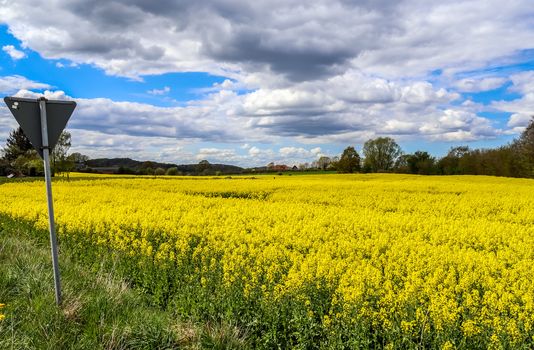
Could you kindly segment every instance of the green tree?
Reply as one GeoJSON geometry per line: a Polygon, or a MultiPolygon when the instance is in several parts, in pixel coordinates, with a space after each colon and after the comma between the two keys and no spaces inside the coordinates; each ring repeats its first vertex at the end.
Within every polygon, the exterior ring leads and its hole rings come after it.
{"type": "Polygon", "coordinates": [[[435,159],[428,152],[424,151],[416,151],[415,153],[406,157],[406,161],[408,166],[409,173],[416,174],[427,175],[435,173],[435,159]]]}
{"type": "Polygon", "coordinates": [[[387,172],[392,170],[398,157],[402,154],[402,150],[395,140],[389,137],[381,137],[369,140],[364,144],[363,151],[365,158],[364,163],[364,167],[367,171],[376,172],[387,172]]]}
{"type": "Polygon", "coordinates": [[[86,165],[86,162],[90,159],[89,157],[78,152],[73,152],[75,153],[71,153],[68,157],[75,163],[81,165],[86,165]]]}
{"type": "Polygon", "coordinates": [[[357,172],[361,170],[361,160],[359,155],[355,148],[349,145],[343,152],[341,156],[335,165],[338,172],[347,173],[352,173],[357,172]]]}
{"type": "Polygon", "coordinates": [[[20,174],[30,175],[35,176],[40,170],[38,163],[40,159],[37,152],[33,147],[28,139],[20,127],[12,131],[11,131],[6,141],[6,146],[2,149],[3,157],[3,166],[2,173],[13,172],[20,174]]]}
{"type": "Polygon", "coordinates": [[[128,167],[122,166],[121,165],[118,169],[117,173],[120,174],[136,174],[136,171],[133,169],[128,167]]]}
{"type": "Polygon", "coordinates": [[[6,145],[3,151],[3,158],[10,163],[16,160],[21,155],[27,156],[26,152],[33,150],[33,146],[31,144],[29,140],[25,135],[20,126],[16,130],[11,131],[6,141],[6,145]]]}
{"type": "Polygon", "coordinates": [[[11,169],[12,169],[10,164],[7,160],[2,157],[0,157],[0,176],[4,176],[8,175],[11,169]]]}
{"type": "Polygon", "coordinates": [[[464,146],[457,147],[451,148],[446,156],[442,158],[438,162],[438,167],[441,174],[447,175],[451,175],[460,174],[460,159],[466,155],[470,152],[469,147],[464,146]]]}
{"type": "Polygon", "coordinates": [[[394,168],[394,172],[399,173],[410,173],[409,165],[408,163],[408,159],[413,155],[408,154],[404,154],[399,156],[395,162],[394,168]]]}
{"type": "Polygon", "coordinates": [[[73,167],[73,162],[68,160],[68,151],[71,146],[71,135],[68,131],[63,131],[60,135],[57,143],[54,148],[51,152],[51,165],[53,174],[59,174],[71,171],[73,167]]]}
{"type": "Polygon", "coordinates": [[[87,162],[89,159],[89,157],[78,152],[75,152],[68,155],[67,160],[67,166],[69,167],[69,171],[79,171],[86,170],[87,168],[87,162]]]}
{"type": "Polygon", "coordinates": [[[318,168],[324,171],[325,170],[328,168],[332,161],[330,157],[325,156],[321,156],[318,160],[317,162],[318,168]]]}
{"type": "Polygon", "coordinates": [[[160,167],[159,167],[154,170],[154,175],[159,176],[165,175],[165,169],[164,169],[160,167]]]}
{"type": "Polygon", "coordinates": [[[155,169],[151,167],[147,167],[141,170],[143,174],[148,175],[154,175],[155,170],[153,170],[155,169]]]}
{"type": "Polygon", "coordinates": [[[176,167],[172,167],[167,169],[166,174],[167,175],[173,176],[178,175],[178,168],[176,167]]]}
{"type": "Polygon", "coordinates": [[[43,176],[44,174],[44,165],[42,160],[36,154],[35,156],[28,159],[26,163],[25,164],[29,176],[43,176]]]}
{"type": "Polygon", "coordinates": [[[32,149],[23,154],[19,155],[15,160],[11,162],[12,167],[16,173],[34,176],[42,174],[44,169],[42,163],[42,161],[36,151],[32,149]]]}
{"type": "Polygon", "coordinates": [[[207,174],[211,166],[208,160],[201,160],[198,164],[196,168],[197,173],[202,174],[207,174]]]}

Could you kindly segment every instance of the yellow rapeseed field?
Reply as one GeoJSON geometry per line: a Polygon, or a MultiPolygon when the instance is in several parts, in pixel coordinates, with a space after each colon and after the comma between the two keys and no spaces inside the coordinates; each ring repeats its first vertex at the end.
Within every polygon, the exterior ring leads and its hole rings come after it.
{"type": "MultiPolygon", "coordinates": [[[[259,336],[258,344],[268,348],[312,344],[318,347],[398,347],[467,348],[533,347],[534,328],[534,180],[467,176],[432,177],[382,174],[378,175],[332,175],[235,177],[230,178],[174,177],[142,178],[80,177],[54,182],[54,198],[60,242],[80,251],[80,260],[96,263],[109,256],[115,257],[120,271],[163,307],[175,308],[180,315],[218,319],[229,319],[259,336]]],[[[0,214],[33,222],[39,228],[47,228],[46,203],[43,181],[0,184],[0,214]]]]}

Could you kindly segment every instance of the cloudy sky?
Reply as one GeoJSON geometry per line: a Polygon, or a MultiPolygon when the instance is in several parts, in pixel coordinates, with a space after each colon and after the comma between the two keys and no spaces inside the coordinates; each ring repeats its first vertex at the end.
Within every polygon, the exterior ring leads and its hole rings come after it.
{"type": "MultiPolygon", "coordinates": [[[[383,135],[395,138],[407,153],[423,149],[441,157],[452,146],[491,147],[504,144],[516,137],[534,113],[534,7],[531,0],[428,1],[348,0],[215,0],[211,1],[95,0],[46,1],[0,0],[0,94],[75,99],[79,104],[68,126],[73,138],[73,149],[95,158],[116,156],[184,163],[206,160],[241,165],[263,165],[271,161],[292,164],[314,160],[321,155],[337,155],[349,144],[359,149],[367,139],[383,135]]],[[[0,144],[16,123],[3,103],[0,109],[0,144]]]]}

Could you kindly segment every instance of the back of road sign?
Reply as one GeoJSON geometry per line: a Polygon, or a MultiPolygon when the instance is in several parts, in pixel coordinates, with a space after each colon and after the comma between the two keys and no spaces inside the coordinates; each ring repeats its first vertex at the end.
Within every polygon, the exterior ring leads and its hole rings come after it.
{"type": "MultiPolygon", "coordinates": [[[[5,97],[4,101],[21,127],[24,133],[32,145],[37,151],[41,157],[43,157],[42,142],[42,134],[40,116],[39,100],[33,99],[14,97],[5,97]]],[[[47,127],[49,147],[51,151],[58,141],[61,133],[64,129],[76,106],[75,101],[46,100],[47,127]]]]}

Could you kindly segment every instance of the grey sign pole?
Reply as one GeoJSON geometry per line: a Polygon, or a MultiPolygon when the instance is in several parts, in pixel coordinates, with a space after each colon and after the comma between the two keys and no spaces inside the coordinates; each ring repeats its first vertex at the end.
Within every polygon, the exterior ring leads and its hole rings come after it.
{"type": "Polygon", "coordinates": [[[55,297],[57,306],[61,304],[61,295],[60,276],[58,260],[57,240],[56,236],[54,219],[54,215],[51,180],[50,153],[48,138],[46,104],[46,98],[42,97],[39,100],[42,140],[42,146],[45,176],[47,199],[49,218],[49,225],[52,259],[54,276],[55,290],[55,297]]]}
{"type": "Polygon", "coordinates": [[[59,270],[57,241],[55,228],[51,178],[50,159],[50,152],[58,142],[59,138],[74,110],[77,104],[73,101],[46,100],[46,98],[32,99],[17,97],[5,97],[4,100],[7,106],[19,124],[27,138],[43,160],[44,165],[48,210],[48,214],[53,268],[55,289],[55,297],[57,305],[61,304],[60,274],[59,270]]]}

